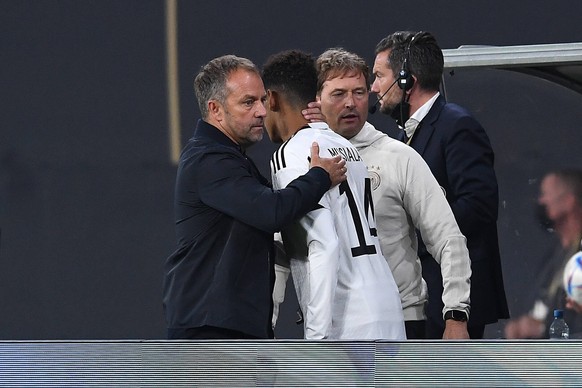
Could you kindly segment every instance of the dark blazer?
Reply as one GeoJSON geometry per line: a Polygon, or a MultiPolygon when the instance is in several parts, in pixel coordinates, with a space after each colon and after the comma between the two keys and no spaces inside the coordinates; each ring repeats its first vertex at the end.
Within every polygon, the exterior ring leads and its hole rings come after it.
{"type": "MultiPolygon", "coordinates": [[[[494,154],[486,132],[467,110],[455,104],[447,103],[442,96],[439,96],[427,115],[421,122],[414,135],[410,144],[425,160],[444,191],[461,230],[467,239],[467,244],[470,255],[472,272],[471,281],[471,303],[469,327],[496,322],[500,318],[508,318],[509,314],[503,282],[497,232],[498,202],[498,187],[494,167],[494,154]]],[[[442,279],[440,267],[421,243],[419,252],[422,262],[423,276],[428,284],[429,300],[427,311],[429,321],[439,321],[444,326],[442,319],[442,279]]]]}
{"type": "Polygon", "coordinates": [[[329,189],[331,183],[327,172],[320,168],[311,168],[309,172],[290,183],[286,189],[275,191],[240,148],[214,126],[199,120],[195,133],[183,150],[178,169],[175,192],[175,211],[178,248],[166,261],[163,299],[169,338],[176,338],[173,333],[179,333],[184,329],[195,328],[207,325],[237,331],[260,338],[271,338],[272,296],[274,281],[273,234],[316,207],[323,194],[329,189]]]}

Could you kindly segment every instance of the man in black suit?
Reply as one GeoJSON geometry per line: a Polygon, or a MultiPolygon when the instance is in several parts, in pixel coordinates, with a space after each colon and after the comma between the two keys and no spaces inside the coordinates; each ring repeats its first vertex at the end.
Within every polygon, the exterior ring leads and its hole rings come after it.
{"type": "MultiPolygon", "coordinates": [[[[425,160],[445,193],[462,233],[466,236],[472,266],[471,287],[471,308],[468,329],[471,338],[483,338],[485,325],[509,316],[503,282],[497,232],[498,202],[498,189],[494,166],[494,155],[488,136],[480,125],[467,110],[455,104],[446,102],[439,92],[444,60],[442,52],[434,37],[428,32],[407,32],[395,32],[378,42],[373,70],[375,78],[371,90],[379,95],[380,110],[394,118],[402,129],[399,137],[418,152],[425,160]]],[[[441,269],[430,255],[421,240],[419,247],[423,276],[427,283],[429,292],[429,301],[427,307],[427,338],[442,338],[445,319],[463,320],[468,318],[464,311],[443,313],[441,269]]]]}
{"type": "Polygon", "coordinates": [[[272,325],[274,272],[274,234],[315,208],[327,190],[346,180],[345,161],[340,158],[318,158],[319,146],[312,143],[310,168],[307,173],[290,182],[284,190],[273,190],[270,183],[262,176],[252,160],[246,154],[246,149],[263,138],[266,92],[258,69],[250,60],[232,55],[225,55],[212,60],[202,67],[195,80],[195,90],[202,118],[198,123],[194,134],[182,152],[177,174],[175,190],[175,214],[178,248],[166,261],[163,299],[169,339],[248,339],[273,337],[272,325]]]}

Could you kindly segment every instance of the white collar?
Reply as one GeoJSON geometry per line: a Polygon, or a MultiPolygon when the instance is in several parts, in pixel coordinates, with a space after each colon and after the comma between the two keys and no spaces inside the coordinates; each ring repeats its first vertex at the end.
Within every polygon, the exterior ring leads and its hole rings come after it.
{"type": "Polygon", "coordinates": [[[437,91],[433,97],[432,97],[425,103],[416,111],[411,116],[411,118],[413,118],[420,122],[424,119],[434,104],[434,103],[439,96],[440,96],[440,92],[437,91]]]}

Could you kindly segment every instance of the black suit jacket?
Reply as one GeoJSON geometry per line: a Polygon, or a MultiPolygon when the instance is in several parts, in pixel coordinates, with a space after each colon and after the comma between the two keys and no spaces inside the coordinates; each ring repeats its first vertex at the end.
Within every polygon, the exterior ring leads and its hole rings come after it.
{"type": "Polygon", "coordinates": [[[274,191],[252,162],[237,145],[216,128],[201,119],[198,123],[195,133],[183,150],[178,169],[175,191],[175,213],[178,248],[166,261],[163,299],[169,337],[174,338],[185,329],[210,326],[237,331],[260,338],[272,338],[272,296],[274,280],[273,249],[273,234],[315,208],[322,196],[330,187],[329,175],[322,168],[313,168],[306,174],[293,181],[283,190],[274,191]]]}
{"type": "MultiPolygon", "coordinates": [[[[442,96],[439,96],[413,136],[410,144],[425,160],[444,191],[461,230],[466,237],[471,260],[471,305],[469,326],[482,325],[495,322],[500,318],[508,318],[509,314],[503,282],[497,232],[498,202],[498,189],[496,176],[494,170],[494,154],[486,132],[467,110],[455,104],[447,103],[442,96]]],[[[427,282],[429,293],[429,303],[427,309],[429,320],[442,320],[442,279],[440,267],[421,243],[419,253],[422,260],[423,276],[427,282]]]]}

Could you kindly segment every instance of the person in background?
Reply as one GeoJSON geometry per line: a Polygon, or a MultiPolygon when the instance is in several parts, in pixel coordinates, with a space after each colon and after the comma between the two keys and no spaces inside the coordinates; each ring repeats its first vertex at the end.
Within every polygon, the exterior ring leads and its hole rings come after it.
{"type": "Polygon", "coordinates": [[[272,312],[274,233],[296,220],[314,208],[327,190],[345,180],[345,162],[339,157],[319,159],[317,143],[312,145],[310,154],[311,162],[303,175],[292,181],[283,190],[274,190],[245,153],[246,148],[263,139],[265,111],[264,103],[266,95],[259,71],[250,60],[232,55],[226,55],[212,60],[201,69],[195,80],[195,90],[202,118],[198,123],[193,136],[183,150],[178,168],[175,191],[175,213],[178,248],[166,261],[163,302],[167,323],[169,339],[214,338],[273,338],[271,318],[272,312]]]}
{"type": "MultiPolygon", "coordinates": [[[[525,315],[508,322],[505,327],[505,336],[510,339],[531,338],[540,338],[547,337],[547,330],[553,318],[553,310],[568,307],[574,310],[578,308],[574,301],[566,301],[566,294],[563,288],[563,271],[565,265],[572,255],[579,250],[582,238],[582,169],[562,169],[547,173],[543,178],[540,187],[537,215],[541,226],[554,232],[557,239],[556,246],[544,261],[542,267],[537,273],[536,298],[533,308],[525,315]]],[[[582,331],[582,316],[576,314],[572,311],[565,311],[565,320],[569,324],[571,336],[580,335],[582,331]]]]}
{"type": "MultiPolygon", "coordinates": [[[[282,144],[271,159],[273,187],[282,189],[309,169],[307,145],[317,141],[323,154],[342,155],[347,164],[347,180],[327,192],[316,207],[294,224],[282,230],[282,236],[304,321],[304,335],[306,339],[376,340],[381,339],[401,340],[406,338],[399,294],[390,269],[381,252],[376,233],[370,181],[365,165],[356,149],[346,140],[332,131],[324,122],[310,123],[302,116],[302,109],[316,97],[317,77],[314,58],[310,55],[294,49],[270,56],[263,69],[262,76],[267,91],[265,127],[272,141],[282,144]]],[[[287,279],[277,279],[284,285],[287,279]]]]}
{"type": "Polygon", "coordinates": [[[422,231],[429,250],[439,264],[445,286],[441,296],[445,303],[443,314],[448,314],[452,311],[462,312],[457,319],[448,319],[442,337],[446,339],[468,339],[466,316],[470,316],[470,261],[465,238],[461,233],[443,193],[428,167],[416,151],[398,141],[375,129],[373,125],[367,122],[369,89],[369,68],[361,57],[340,48],[333,48],[322,53],[317,60],[318,78],[318,101],[330,127],[337,133],[348,140],[358,151],[366,164],[371,181],[372,196],[377,223],[377,231],[382,251],[392,271],[400,293],[408,340],[425,338],[425,308],[427,293],[417,252],[418,245],[415,227],[422,231]]]}
{"type": "MultiPolygon", "coordinates": [[[[378,95],[380,111],[393,117],[402,129],[399,138],[418,152],[427,163],[446,196],[462,233],[466,237],[471,263],[471,318],[468,325],[470,337],[476,339],[483,338],[486,323],[490,324],[509,317],[503,279],[497,232],[498,202],[498,188],[494,165],[494,154],[487,134],[474,117],[465,109],[458,105],[446,102],[439,92],[444,66],[443,54],[433,35],[427,32],[413,32],[405,31],[392,33],[377,44],[373,73],[375,77],[370,90],[378,95]]],[[[443,281],[440,266],[427,248],[425,236],[421,231],[419,249],[423,275],[428,287],[427,324],[427,338],[441,338],[444,329],[442,293],[443,281]]]]}

